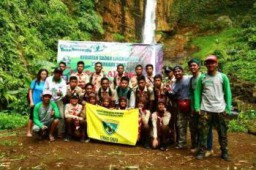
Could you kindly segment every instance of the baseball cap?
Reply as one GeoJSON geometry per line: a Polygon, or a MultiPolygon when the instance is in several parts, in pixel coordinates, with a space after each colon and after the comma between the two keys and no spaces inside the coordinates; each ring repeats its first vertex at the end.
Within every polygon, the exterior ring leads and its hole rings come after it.
{"type": "Polygon", "coordinates": [[[79,95],[77,93],[73,93],[71,96],[71,99],[79,99],[79,95]]]}
{"type": "Polygon", "coordinates": [[[62,74],[63,71],[58,67],[54,69],[54,73],[58,73],[57,72],[62,74]]]}
{"type": "Polygon", "coordinates": [[[164,70],[166,74],[171,72],[172,71],[174,70],[170,67],[168,66],[166,66],[164,70]]]}
{"type": "Polygon", "coordinates": [[[218,62],[217,57],[213,55],[211,55],[207,56],[207,58],[205,60],[205,62],[210,61],[218,62]]]}
{"type": "Polygon", "coordinates": [[[49,90],[44,90],[42,96],[46,96],[47,95],[52,96],[52,92],[49,90]]]}
{"type": "Polygon", "coordinates": [[[199,67],[201,62],[199,59],[196,58],[192,58],[194,59],[189,60],[188,65],[189,67],[191,63],[196,63],[199,67]]]}

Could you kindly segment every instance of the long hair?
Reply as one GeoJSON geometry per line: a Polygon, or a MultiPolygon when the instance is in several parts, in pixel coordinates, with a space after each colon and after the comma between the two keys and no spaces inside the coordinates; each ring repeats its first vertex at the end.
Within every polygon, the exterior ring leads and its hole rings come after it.
{"type": "Polygon", "coordinates": [[[41,79],[41,74],[44,70],[45,71],[47,75],[46,76],[47,79],[48,75],[48,70],[44,69],[40,69],[37,74],[37,78],[35,83],[38,83],[39,86],[41,79]]]}

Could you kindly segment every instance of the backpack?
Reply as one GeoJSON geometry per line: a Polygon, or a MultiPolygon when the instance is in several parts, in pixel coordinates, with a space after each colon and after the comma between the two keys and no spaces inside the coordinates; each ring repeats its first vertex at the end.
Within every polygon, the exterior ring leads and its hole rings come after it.
{"type": "MultiPolygon", "coordinates": [[[[27,101],[29,105],[31,101],[30,102],[29,92],[30,88],[28,88],[27,97],[27,101]]],[[[33,87],[32,90],[33,91],[34,90],[37,82],[36,83],[36,79],[33,87]]]]}

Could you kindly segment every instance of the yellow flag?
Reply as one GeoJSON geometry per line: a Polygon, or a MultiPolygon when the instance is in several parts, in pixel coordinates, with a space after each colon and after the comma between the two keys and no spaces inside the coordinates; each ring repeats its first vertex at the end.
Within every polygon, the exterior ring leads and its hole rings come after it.
{"type": "Polygon", "coordinates": [[[137,109],[121,110],[117,110],[107,109],[103,107],[86,103],[86,109],[87,127],[87,131],[88,135],[90,138],[104,141],[109,142],[122,144],[135,145],[137,141],[138,135],[138,124],[139,110],[137,109]]]}

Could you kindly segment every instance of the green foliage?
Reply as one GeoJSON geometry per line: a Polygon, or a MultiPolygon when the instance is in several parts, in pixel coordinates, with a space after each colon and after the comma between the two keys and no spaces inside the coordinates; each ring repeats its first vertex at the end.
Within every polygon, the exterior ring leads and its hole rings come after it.
{"type": "Polygon", "coordinates": [[[118,42],[123,42],[125,38],[122,34],[119,33],[115,33],[112,35],[114,40],[118,42]]]}
{"type": "Polygon", "coordinates": [[[0,3],[0,82],[0,110],[11,108],[20,113],[21,110],[26,110],[27,105],[22,105],[24,109],[20,108],[20,106],[13,106],[16,104],[22,104],[19,99],[24,97],[25,92],[18,93],[24,89],[26,90],[31,80],[40,68],[44,68],[51,69],[54,65],[50,62],[56,62],[57,46],[58,39],[73,40],[91,40],[94,36],[103,35],[102,21],[101,17],[95,12],[94,0],[74,0],[70,1],[54,0],[49,0],[45,1],[39,0],[26,0],[22,1],[18,0],[1,0],[0,3]]]}
{"type": "Polygon", "coordinates": [[[28,121],[28,117],[27,116],[23,116],[19,114],[17,114],[11,113],[11,114],[0,112],[0,130],[7,129],[13,129],[24,126],[28,121]]]}
{"type": "Polygon", "coordinates": [[[242,112],[238,115],[237,119],[236,119],[229,121],[229,131],[234,132],[247,132],[248,130],[248,125],[253,124],[255,124],[256,122],[256,111],[254,110],[249,110],[251,111],[242,112]]]}
{"type": "Polygon", "coordinates": [[[227,24],[225,19],[219,21],[218,18],[220,16],[226,16],[230,17],[230,19],[235,21],[237,16],[244,16],[253,5],[253,1],[223,0],[186,0],[174,0],[172,7],[171,14],[172,15],[171,20],[172,23],[175,22],[182,25],[199,26],[201,31],[218,30],[225,28],[230,25],[227,24]]]}

